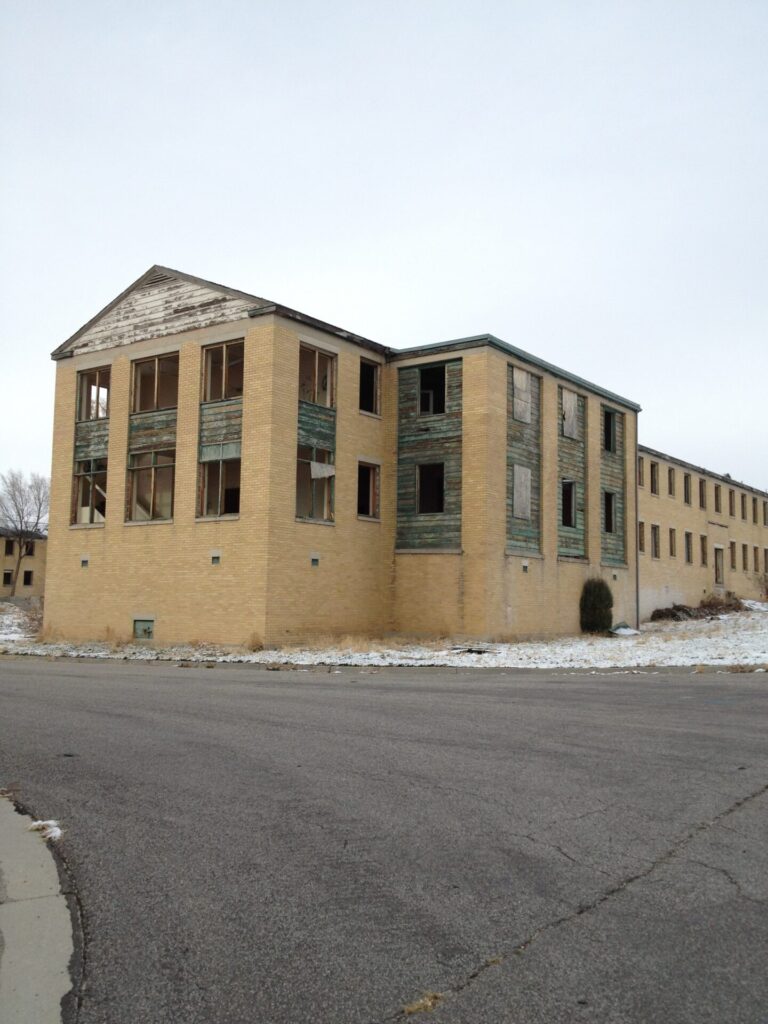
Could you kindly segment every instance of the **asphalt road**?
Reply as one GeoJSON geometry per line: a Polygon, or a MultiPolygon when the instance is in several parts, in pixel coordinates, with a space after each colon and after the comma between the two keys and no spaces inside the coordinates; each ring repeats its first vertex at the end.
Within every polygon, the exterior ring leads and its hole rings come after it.
{"type": "Polygon", "coordinates": [[[603,1024],[766,1024],[768,1018],[768,678],[765,674],[476,672],[435,670],[280,671],[2,658],[0,662],[0,786],[16,785],[19,799],[39,816],[59,818],[67,831],[60,847],[84,916],[84,974],[77,1017],[82,1024],[304,1024],[372,1024],[402,1018],[454,1024],[603,1024]],[[404,1008],[431,992],[432,1013],[405,1017],[404,1008]]]}

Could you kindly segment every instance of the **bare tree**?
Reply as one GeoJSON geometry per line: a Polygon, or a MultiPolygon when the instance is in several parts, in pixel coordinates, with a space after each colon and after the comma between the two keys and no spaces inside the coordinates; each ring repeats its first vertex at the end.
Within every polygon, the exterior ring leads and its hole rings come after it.
{"type": "Polygon", "coordinates": [[[47,527],[49,504],[49,480],[45,477],[32,473],[27,481],[22,471],[11,470],[6,473],[0,473],[0,523],[3,527],[6,537],[15,541],[16,563],[12,579],[11,596],[15,595],[23,558],[29,554],[28,544],[36,539],[40,539],[47,527]]]}

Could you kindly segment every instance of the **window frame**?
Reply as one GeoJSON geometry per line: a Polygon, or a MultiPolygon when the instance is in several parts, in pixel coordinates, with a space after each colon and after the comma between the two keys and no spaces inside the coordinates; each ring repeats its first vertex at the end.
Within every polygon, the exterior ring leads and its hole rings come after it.
{"type": "Polygon", "coordinates": [[[699,500],[699,508],[703,510],[707,510],[707,482],[705,478],[699,478],[698,482],[699,500]]]}
{"type": "Polygon", "coordinates": [[[107,365],[79,371],[77,377],[77,409],[76,422],[86,422],[109,419],[109,411],[111,396],[111,366],[107,365]],[[99,411],[100,407],[98,397],[96,403],[96,415],[83,415],[84,398],[83,393],[88,375],[96,374],[96,394],[101,390],[100,377],[102,373],[107,373],[108,383],[106,389],[107,396],[106,411],[101,415],[99,411]]]}
{"type": "Polygon", "coordinates": [[[9,570],[3,569],[3,577],[2,586],[12,586],[13,582],[13,570],[11,569],[9,570]]]}
{"type": "Polygon", "coordinates": [[[447,396],[448,385],[447,364],[438,362],[421,365],[418,368],[418,418],[440,416],[446,414],[448,405],[447,396]],[[442,401],[442,408],[437,410],[431,409],[425,411],[423,407],[423,394],[438,394],[437,390],[431,389],[426,391],[422,386],[422,375],[425,373],[430,373],[442,370],[443,378],[442,401]]]}
{"type": "Polygon", "coordinates": [[[615,491],[603,490],[603,520],[602,522],[603,532],[608,535],[615,535],[617,532],[617,519],[616,515],[617,509],[617,495],[615,491]]]}
{"type": "Polygon", "coordinates": [[[103,526],[106,519],[108,492],[107,484],[108,476],[108,458],[89,458],[75,461],[73,475],[73,489],[70,525],[77,526],[89,525],[103,526]],[[104,479],[103,495],[104,499],[104,511],[101,521],[94,518],[97,512],[95,498],[99,489],[94,483],[94,479],[103,475],[104,479]],[[81,505],[80,501],[82,481],[88,480],[89,492],[89,501],[88,506],[81,505]],[[88,520],[82,521],[79,517],[80,508],[88,507],[88,520]],[[104,463],[104,469],[98,469],[94,467],[98,463],[104,463]],[[85,471],[77,468],[87,464],[89,468],[85,471]]]}
{"type": "Polygon", "coordinates": [[[201,403],[205,404],[242,399],[244,392],[244,371],[245,349],[244,338],[239,338],[204,346],[202,350],[201,397],[201,403]],[[242,353],[242,375],[243,385],[239,394],[228,394],[230,368],[229,357],[229,349],[241,347],[242,353]],[[221,350],[222,354],[221,389],[222,394],[218,397],[209,397],[210,384],[209,365],[211,357],[216,350],[221,350]]]}
{"type": "Polygon", "coordinates": [[[25,569],[23,572],[22,582],[22,586],[28,586],[30,587],[34,585],[34,570],[29,569],[25,569]]]}
{"type": "Polygon", "coordinates": [[[667,477],[668,497],[676,497],[676,475],[674,467],[668,467],[667,477]]]}
{"type": "Polygon", "coordinates": [[[297,522],[318,523],[335,523],[335,454],[331,450],[309,445],[297,445],[296,454],[296,475],[295,518],[297,522]],[[299,485],[299,465],[306,465],[309,471],[311,514],[307,516],[299,514],[298,507],[299,485]],[[311,475],[311,466],[313,462],[333,466],[334,473],[328,476],[313,479],[311,475]],[[319,483],[323,485],[321,502],[316,499],[317,492],[316,488],[319,483]],[[323,504],[323,516],[316,516],[316,504],[323,504]],[[310,457],[306,458],[301,455],[302,448],[310,452],[310,457]],[[327,458],[320,459],[316,457],[321,451],[327,458]]]}
{"type": "Polygon", "coordinates": [[[381,417],[381,364],[380,362],[360,356],[358,407],[360,412],[366,415],[381,417]],[[363,397],[363,366],[372,368],[373,372],[373,409],[367,409],[362,406],[363,397]]]}
{"type": "Polygon", "coordinates": [[[142,524],[154,522],[172,522],[173,518],[175,502],[175,483],[176,453],[175,448],[159,448],[150,450],[129,453],[127,469],[128,479],[128,505],[126,515],[126,522],[142,524]],[[150,515],[146,518],[133,518],[133,512],[135,500],[135,489],[139,474],[150,470],[150,515]],[[170,516],[155,516],[157,489],[157,478],[158,470],[167,470],[170,469],[171,484],[170,495],[170,516]],[[152,463],[148,466],[132,466],[130,460],[148,455],[152,457],[152,463]],[[171,453],[174,461],[170,462],[157,463],[158,456],[171,453]]]}
{"type": "Polygon", "coordinates": [[[610,453],[617,453],[617,420],[618,414],[616,410],[604,406],[602,407],[603,417],[603,425],[602,447],[603,451],[610,453]]]}
{"type": "Polygon", "coordinates": [[[650,493],[653,495],[659,496],[659,463],[656,461],[650,461],[650,493]]]}
{"type": "Polygon", "coordinates": [[[660,560],[661,554],[660,528],[659,524],[651,524],[650,532],[651,550],[651,558],[655,560],[660,560]]]}
{"type": "Polygon", "coordinates": [[[685,564],[689,565],[693,565],[693,535],[692,531],[684,531],[685,564]]]}
{"type": "Polygon", "coordinates": [[[197,520],[215,520],[225,518],[237,518],[240,514],[240,501],[242,490],[242,456],[224,457],[223,455],[216,459],[199,460],[198,465],[198,483],[197,520]],[[225,500],[225,477],[224,466],[237,463],[238,467],[237,511],[223,511],[225,500]],[[207,481],[208,471],[211,465],[217,466],[219,477],[218,485],[217,506],[218,512],[206,512],[207,500],[209,492],[207,481]]]}
{"type": "Polygon", "coordinates": [[[299,400],[323,408],[336,409],[336,401],[337,353],[300,341],[299,346],[299,378],[298,382],[299,400]],[[302,397],[301,390],[302,385],[301,376],[301,366],[302,352],[308,352],[313,354],[312,398],[302,397]],[[328,399],[326,403],[318,401],[319,361],[321,356],[329,361],[329,379],[327,389],[328,399]]]}
{"type": "Polygon", "coordinates": [[[446,512],[446,485],[445,460],[438,462],[433,462],[417,463],[416,468],[416,515],[444,515],[446,512]],[[442,498],[440,510],[421,510],[422,485],[422,480],[423,470],[435,468],[439,466],[441,469],[442,498]]]}
{"type": "Polygon", "coordinates": [[[577,492],[577,481],[566,478],[562,478],[560,488],[561,494],[560,527],[567,529],[578,529],[577,492]],[[571,514],[568,518],[572,520],[571,522],[566,522],[566,509],[570,510],[571,514]],[[570,496],[568,502],[566,502],[566,489],[570,496]]]}
{"type": "Polygon", "coordinates": [[[169,352],[131,361],[131,415],[138,415],[169,410],[178,408],[179,374],[180,364],[179,351],[169,352]],[[176,392],[174,404],[158,406],[159,378],[159,361],[175,358],[176,364],[176,392]],[[140,367],[154,362],[154,374],[153,403],[152,408],[140,409],[136,407],[140,391],[137,387],[137,375],[140,367]]]}
{"type": "Polygon", "coordinates": [[[357,504],[357,518],[373,521],[380,521],[380,476],[381,466],[376,463],[369,462],[365,460],[358,460],[358,481],[357,504]],[[368,494],[370,513],[361,512],[359,503],[361,478],[361,470],[369,470],[368,494]]]}
{"type": "Polygon", "coordinates": [[[668,534],[669,558],[677,558],[676,543],[676,528],[669,527],[668,534]]]}

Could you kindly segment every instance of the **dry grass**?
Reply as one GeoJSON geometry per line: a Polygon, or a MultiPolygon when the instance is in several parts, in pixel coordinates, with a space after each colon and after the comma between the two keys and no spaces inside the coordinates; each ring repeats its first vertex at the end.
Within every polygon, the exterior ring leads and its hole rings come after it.
{"type": "Polygon", "coordinates": [[[432,992],[426,992],[422,997],[403,1007],[403,1013],[406,1015],[411,1015],[423,1012],[431,1012],[439,1003],[443,998],[440,993],[432,992]]]}

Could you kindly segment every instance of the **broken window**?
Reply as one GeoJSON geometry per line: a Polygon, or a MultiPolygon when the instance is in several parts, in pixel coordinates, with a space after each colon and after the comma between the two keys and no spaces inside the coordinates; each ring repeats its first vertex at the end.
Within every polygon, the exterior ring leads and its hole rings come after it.
{"type": "Polygon", "coordinates": [[[563,436],[576,439],[578,438],[578,394],[569,390],[565,388],[561,389],[562,397],[562,430],[563,436]]]}
{"type": "Polygon", "coordinates": [[[11,586],[12,582],[13,574],[12,570],[3,570],[3,586],[11,586]]]}
{"type": "Polygon", "coordinates": [[[23,573],[23,586],[33,586],[33,570],[25,570],[23,573]]]}
{"type": "Polygon", "coordinates": [[[241,473],[240,442],[201,445],[200,466],[198,515],[204,517],[214,517],[240,514],[240,481],[241,473]]]}
{"type": "Polygon", "coordinates": [[[651,557],[655,559],[660,559],[660,527],[657,525],[651,525],[651,557]]]}
{"type": "Polygon", "coordinates": [[[733,489],[729,489],[729,516],[735,517],[736,513],[735,508],[735,492],[733,489]]]}
{"type": "Polygon", "coordinates": [[[24,544],[24,555],[26,556],[33,557],[35,553],[35,541],[26,541],[24,544]]]}
{"type": "Polygon", "coordinates": [[[173,507],[175,449],[162,450],[129,454],[129,521],[163,520],[172,518],[173,507]]]}
{"type": "Polygon", "coordinates": [[[603,407],[603,447],[606,452],[616,452],[616,418],[617,414],[612,410],[603,407]]]}
{"type": "Polygon", "coordinates": [[[72,522],[76,524],[84,524],[103,523],[105,519],[107,488],[107,459],[89,459],[75,462],[74,487],[74,506],[72,522]]]}
{"type": "Polygon", "coordinates": [[[335,361],[335,356],[307,346],[301,345],[299,356],[299,400],[327,407],[335,407],[335,383],[334,379],[335,361]]]}
{"type": "Polygon", "coordinates": [[[419,415],[432,415],[445,413],[446,404],[446,368],[444,364],[435,366],[427,366],[419,368],[419,415]]]}
{"type": "Polygon", "coordinates": [[[637,478],[638,486],[644,486],[644,459],[641,455],[638,459],[638,469],[637,478]]]}
{"type": "Polygon", "coordinates": [[[133,366],[133,400],[132,409],[133,413],[173,408],[177,407],[178,393],[178,375],[179,359],[178,352],[135,362],[133,366]]]}
{"type": "Polygon", "coordinates": [[[673,528],[669,528],[669,553],[670,557],[676,557],[676,530],[673,528]]]}
{"type": "Polygon", "coordinates": [[[650,488],[651,494],[658,495],[659,493],[659,465],[656,461],[651,461],[650,466],[650,488]]]}
{"type": "Polygon", "coordinates": [[[439,514],[444,512],[444,463],[421,464],[417,468],[417,508],[418,514],[439,514]]]}
{"type": "Polygon", "coordinates": [[[722,499],[721,485],[716,484],[714,488],[714,509],[716,513],[721,513],[722,499]]]}
{"type": "Polygon", "coordinates": [[[379,397],[380,385],[379,381],[380,369],[379,364],[365,359],[360,359],[359,397],[359,410],[378,415],[380,410],[379,403],[379,397]]]}
{"type": "Polygon", "coordinates": [[[687,564],[693,564],[693,536],[691,532],[685,532],[685,560],[687,564]]]}
{"type": "Polygon", "coordinates": [[[380,514],[379,505],[379,480],[380,466],[364,463],[358,463],[358,484],[357,515],[364,517],[378,519],[380,514]]]}
{"type": "Polygon", "coordinates": [[[532,476],[530,468],[514,464],[513,469],[513,517],[524,520],[531,520],[531,482],[532,476]]]}
{"type": "Polygon", "coordinates": [[[692,504],[691,503],[691,475],[686,473],[684,476],[684,503],[688,505],[692,504]]]}
{"type": "Polygon", "coordinates": [[[737,570],[737,555],[736,542],[730,541],[730,566],[731,570],[737,570]]]}
{"type": "Polygon", "coordinates": [[[78,420],[90,420],[108,418],[109,411],[110,367],[104,367],[82,372],[78,376],[78,420]]]}
{"type": "Polygon", "coordinates": [[[674,497],[675,495],[675,487],[676,483],[675,478],[675,469],[669,466],[668,471],[668,495],[674,497]]]}
{"type": "Polygon", "coordinates": [[[604,532],[612,534],[616,532],[616,497],[615,493],[605,491],[603,494],[603,526],[604,532]]]}
{"type": "Polygon", "coordinates": [[[561,525],[567,527],[576,527],[576,482],[563,480],[561,484],[561,525]]]}
{"type": "Polygon", "coordinates": [[[517,367],[513,367],[513,418],[519,422],[531,423],[531,373],[517,367]]]}
{"type": "Polygon", "coordinates": [[[5,556],[13,556],[14,552],[14,541],[11,539],[5,539],[5,556]]]}
{"type": "Polygon", "coordinates": [[[329,522],[334,520],[334,488],[335,466],[333,462],[333,453],[327,450],[299,445],[297,449],[297,470],[296,517],[300,519],[311,519],[329,522]]]}
{"type": "Polygon", "coordinates": [[[643,521],[638,521],[638,548],[639,552],[644,553],[645,551],[645,531],[644,527],[645,525],[643,521]]]}
{"type": "Polygon", "coordinates": [[[701,509],[706,509],[707,505],[707,499],[706,480],[699,478],[699,504],[701,509]]]}
{"type": "Polygon", "coordinates": [[[242,397],[243,391],[244,341],[235,341],[204,349],[204,372],[203,391],[204,401],[217,401],[242,397]]]}
{"type": "Polygon", "coordinates": [[[701,566],[707,566],[708,562],[707,535],[700,535],[700,544],[701,566]]]}

